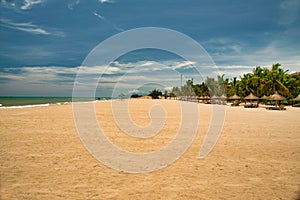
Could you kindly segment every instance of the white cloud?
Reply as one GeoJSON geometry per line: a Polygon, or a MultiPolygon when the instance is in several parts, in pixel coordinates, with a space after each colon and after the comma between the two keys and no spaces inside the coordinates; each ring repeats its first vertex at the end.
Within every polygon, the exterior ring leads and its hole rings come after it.
{"type": "Polygon", "coordinates": [[[112,0],[99,0],[99,2],[103,4],[104,3],[114,3],[114,1],[112,0]]]}
{"type": "Polygon", "coordinates": [[[146,62],[142,64],[140,65],[142,66],[150,66],[154,64],[153,62],[149,61],[150,62],[146,62]]]}
{"type": "Polygon", "coordinates": [[[67,6],[69,10],[73,10],[74,7],[80,4],[80,0],[76,0],[75,2],[70,3],[69,2],[67,6]]]}
{"type": "Polygon", "coordinates": [[[242,69],[246,70],[245,69],[247,70],[255,68],[253,66],[249,66],[235,65],[229,65],[225,66],[219,65],[220,66],[215,66],[212,68],[221,69],[227,69],[231,70],[238,69],[242,69]]]}
{"type": "Polygon", "coordinates": [[[208,49],[212,49],[214,53],[212,54],[220,54],[224,53],[231,52],[238,54],[239,54],[242,52],[243,48],[245,45],[241,44],[241,42],[230,38],[219,37],[217,38],[212,38],[206,41],[202,42],[202,45],[208,49]]]}
{"type": "Polygon", "coordinates": [[[0,19],[0,26],[2,26],[8,28],[22,31],[33,34],[42,35],[53,35],[63,37],[66,35],[63,32],[57,31],[50,32],[36,25],[31,23],[31,22],[20,23],[14,22],[10,20],[6,19],[0,19]]]}
{"type": "MultiPolygon", "coordinates": [[[[3,69],[0,78],[4,79],[3,87],[12,88],[12,85],[26,86],[30,87],[37,84],[40,88],[42,84],[46,88],[56,87],[62,85],[71,90],[77,73],[79,71],[81,75],[76,81],[81,82],[88,88],[95,83],[97,83],[100,76],[102,74],[99,84],[103,87],[113,87],[115,86],[122,89],[137,88],[137,86],[145,84],[145,82],[160,83],[169,87],[175,86],[180,77],[176,71],[171,69],[171,67],[154,61],[138,61],[134,63],[120,63],[116,62],[111,66],[81,66],[75,67],[51,66],[38,66],[30,67],[8,68],[3,69]],[[162,71],[166,69],[170,69],[167,71],[162,71]]],[[[176,60],[176,65],[181,65],[177,62],[176,60]]],[[[171,65],[171,61],[167,64],[171,65]]],[[[34,87],[31,88],[34,92],[34,87]]]]}
{"type": "Polygon", "coordinates": [[[23,31],[34,34],[50,35],[51,34],[47,31],[41,28],[36,25],[32,24],[31,22],[25,23],[16,23],[9,20],[4,19],[0,19],[0,24],[1,26],[9,28],[23,31]]]}
{"type": "Polygon", "coordinates": [[[44,2],[46,0],[24,0],[24,5],[22,6],[21,7],[22,10],[27,10],[31,8],[32,8],[32,6],[36,4],[40,4],[44,2]]]}
{"type": "Polygon", "coordinates": [[[300,2],[299,0],[285,0],[280,4],[281,12],[281,17],[279,21],[279,24],[283,25],[287,25],[293,23],[297,18],[299,16],[300,2]]]}
{"type": "MultiPolygon", "coordinates": [[[[78,82],[83,83],[83,87],[87,89],[87,90],[100,80],[99,85],[101,89],[116,88],[125,93],[130,93],[147,83],[154,83],[164,85],[165,89],[169,90],[174,86],[180,86],[180,74],[173,68],[183,67],[194,64],[193,62],[185,61],[180,62],[172,60],[164,61],[161,63],[150,60],[146,60],[144,61],[140,61],[128,63],[120,63],[116,61],[110,66],[79,66],[75,67],[53,66],[42,66],[13,68],[4,68],[1,73],[0,79],[3,79],[0,88],[10,88],[12,95],[15,88],[28,86],[24,90],[30,93],[30,87],[34,93],[35,87],[45,87],[45,90],[58,87],[70,92],[72,89],[76,74],[80,72],[81,76],[77,80],[78,82]]],[[[211,66],[210,69],[204,69],[201,71],[202,75],[213,77],[216,75],[220,75],[225,74],[226,78],[238,77],[250,72],[252,72],[256,65],[220,65],[218,66],[211,66]]],[[[193,78],[195,83],[201,83],[205,79],[196,74],[183,73],[184,82],[188,79],[193,78]]],[[[261,67],[271,67],[272,63],[263,63],[261,67]]],[[[300,63],[298,61],[298,67],[300,67],[300,63]]],[[[294,70],[289,71],[294,73],[294,70]]]]}
{"type": "Polygon", "coordinates": [[[220,71],[228,76],[237,76],[241,75],[246,72],[252,72],[251,66],[253,68],[259,65],[263,67],[269,67],[276,63],[280,63],[284,67],[292,72],[299,71],[300,67],[299,55],[300,51],[298,44],[291,41],[297,41],[300,29],[293,27],[287,27],[286,30],[267,44],[262,47],[256,47],[254,48],[250,45],[246,45],[242,43],[229,38],[214,38],[210,40],[203,42],[203,46],[210,49],[211,55],[214,61],[217,65],[217,68],[221,66],[220,71]],[[251,51],[245,47],[252,47],[251,51]],[[241,66],[245,66],[245,68],[238,68],[241,66]],[[226,65],[226,69],[222,67],[226,65]],[[236,68],[235,73],[233,68],[236,68]]]}
{"type": "Polygon", "coordinates": [[[95,12],[93,12],[94,15],[100,19],[106,22],[108,22],[105,17],[95,12]]]}
{"type": "Polygon", "coordinates": [[[117,30],[115,31],[120,31],[121,32],[125,30],[121,28],[116,25],[109,20],[107,19],[103,16],[95,12],[92,12],[93,14],[107,24],[113,27],[113,29],[117,30]]]}
{"type": "Polygon", "coordinates": [[[131,94],[137,93],[137,94],[141,92],[139,89],[132,89],[134,90],[129,90],[128,93],[130,94],[133,93],[131,94]]]}
{"type": "Polygon", "coordinates": [[[185,61],[181,62],[176,62],[171,64],[173,69],[177,69],[185,67],[183,68],[193,68],[193,64],[194,65],[197,63],[195,62],[188,61],[185,61]]]}

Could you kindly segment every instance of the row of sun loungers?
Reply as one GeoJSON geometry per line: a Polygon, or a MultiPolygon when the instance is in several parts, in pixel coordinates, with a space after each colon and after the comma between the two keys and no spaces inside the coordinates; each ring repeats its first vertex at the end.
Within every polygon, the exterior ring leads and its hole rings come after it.
{"type": "MultiPolygon", "coordinates": [[[[224,99],[212,99],[208,97],[204,97],[188,96],[181,96],[177,97],[177,100],[184,101],[194,102],[199,103],[212,104],[227,105],[227,101],[224,99]]],[[[286,110],[286,108],[284,108],[284,105],[279,105],[281,106],[271,106],[265,108],[268,110],[286,110]]],[[[259,107],[257,103],[252,103],[246,103],[244,104],[244,108],[257,108],[259,107]]],[[[241,102],[242,101],[236,100],[235,100],[229,105],[234,106],[240,106],[241,102]]]]}

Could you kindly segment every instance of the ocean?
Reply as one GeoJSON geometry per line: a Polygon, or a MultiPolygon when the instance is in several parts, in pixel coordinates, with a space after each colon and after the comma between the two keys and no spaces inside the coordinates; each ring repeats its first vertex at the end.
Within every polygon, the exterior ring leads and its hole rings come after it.
{"type": "MultiPolygon", "coordinates": [[[[46,106],[58,104],[68,104],[72,103],[72,97],[0,97],[0,108],[13,107],[22,107],[41,106],[46,106]]],[[[102,101],[110,99],[109,97],[102,98],[101,96],[101,98],[97,98],[93,99],[89,98],[76,98],[76,102],[98,101],[102,101]]]]}

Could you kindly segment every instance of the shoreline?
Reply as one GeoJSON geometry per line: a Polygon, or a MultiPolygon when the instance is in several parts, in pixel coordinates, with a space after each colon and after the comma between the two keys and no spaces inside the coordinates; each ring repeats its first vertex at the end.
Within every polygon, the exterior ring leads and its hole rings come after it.
{"type": "Polygon", "coordinates": [[[94,103],[110,101],[111,100],[97,100],[93,101],[88,101],[72,102],[65,102],[49,103],[35,104],[23,105],[9,106],[5,106],[1,105],[0,108],[1,109],[7,109],[24,108],[39,107],[56,106],[65,105],[69,105],[81,103],[94,103]]]}
{"type": "MultiPolygon", "coordinates": [[[[37,104],[21,105],[7,106],[3,106],[1,103],[0,109],[19,109],[23,108],[42,107],[55,106],[70,105],[84,103],[94,103],[109,102],[117,100],[121,100],[119,99],[105,99],[101,100],[87,101],[69,102],[65,102],[47,103],[37,104]]],[[[222,106],[225,106],[227,108],[243,108],[248,110],[263,109],[261,108],[265,109],[269,107],[275,107],[265,104],[259,104],[259,107],[253,108],[244,108],[244,105],[247,105],[243,102],[238,106],[231,106],[231,103],[227,103],[222,106]]],[[[180,102],[180,100],[172,99],[156,99],[136,98],[130,98],[129,99],[125,99],[123,100],[128,100],[130,101],[135,100],[144,101],[142,100],[153,101],[176,101],[180,102]]],[[[287,109],[281,111],[286,111],[292,109],[299,109],[300,111],[300,108],[294,107],[291,105],[285,105],[287,106],[283,106],[287,109]]],[[[199,105],[216,106],[220,104],[207,104],[200,102],[201,103],[193,102],[189,102],[191,103],[195,103],[199,105]]],[[[184,102],[188,102],[186,101],[181,101],[184,102]]]]}

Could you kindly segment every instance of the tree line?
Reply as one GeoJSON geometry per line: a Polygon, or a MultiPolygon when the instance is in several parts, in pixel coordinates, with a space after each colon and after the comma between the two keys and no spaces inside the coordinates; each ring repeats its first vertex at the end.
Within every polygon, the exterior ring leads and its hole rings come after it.
{"type": "Polygon", "coordinates": [[[156,89],[150,92],[149,96],[152,96],[152,98],[158,98],[158,96],[196,96],[200,97],[205,96],[220,96],[224,94],[229,97],[235,94],[243,98],[252,93],[260,98],[265,95],[268,96],[276,93],[277,92],[288,99],[295,98],[300,92],[300,74],[292,75],[288,74],[289,70],[284,70],[279,63],[272,65],[271,69],[258,66],[254,69],[252,73],[248,73],[241,76],[239,78],[235,77],[231,79],[225,77],[225,75],[219,76],[215,79],[208,76],[205,81],[199,84],[194,84],[193,80],[188,80],[185,85],[179,87],[173,87],[172,91],[170,92],[165,91],[164,95],[160,90],[156,89]]]}

